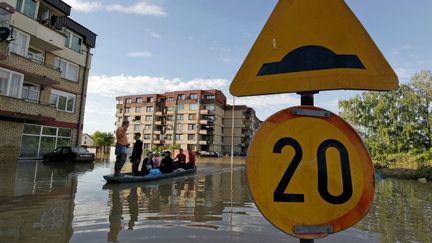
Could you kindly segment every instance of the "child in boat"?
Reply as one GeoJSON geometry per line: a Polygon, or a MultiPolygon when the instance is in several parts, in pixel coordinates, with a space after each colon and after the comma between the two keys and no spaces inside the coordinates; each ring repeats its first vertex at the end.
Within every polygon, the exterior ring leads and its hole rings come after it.
{"type": "Polygon", "coordinates": [[[152,168],[159,168],[161,163],[161,161],[159,153],[155,153],[154,156],[153,160],[152,161],[152,168]]]}
{"type": "Polygon", "coordinates": [[[161,162],[160,158],[159,153],[155,153],[152,162],[152,169],[149,170],[149,176],[156,176],[161,174],[161,172],[160,168],[161,162]]]}
{"type": "Polygon", "coordinates": [[[139,133],[134,133],[134,138],[136,141],[134,144],[132,154],[130,157],[130,161],[132,162],[132,173],[135,177],[136,176],[139,174],[139,166],[141,159],[143,148],[142,150],[143,145],[142,141],[140,139],[141,134],[139,133]]]}

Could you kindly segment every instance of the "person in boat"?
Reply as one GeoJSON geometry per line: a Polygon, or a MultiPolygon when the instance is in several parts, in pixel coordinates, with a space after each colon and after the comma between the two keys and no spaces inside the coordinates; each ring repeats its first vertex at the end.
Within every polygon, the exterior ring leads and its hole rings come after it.
{"type": "Polygon", "coordinates": [[[159,153],[155,153],[152,162],[152,169],[149,170],[148,176],[156,176],[161,175],[161,171],[160,168],[161,162],[160,158],[159,153]]]}
{"type": "Polygon", "coordinates": [[[147,156],[143,161],[141,169],[140,174],[145,176],[146,175],[149,173],[150,169],[154,168],[153,167],[153,153],[148,151],[147,156]]]}
{"type": "Polygon", "coordinates": [[[132,174],[135,176],[139,175],[139,165],[141,161],[141,155],[142,157],[143,148],[142,150],[143,144],[141,140],[140,141],[141,133],[134,133],[134,138],[136,141],[134,144],[132,154],[130,157],[130,161],[132,162],[132,174]]]}
{"type": "Polygon", "coordinates": [[[184,167],[186,163],[186,155],[184,153],[183,149],[180,148],[179,153],[179,155],[178,153],[174,160],[176,163],[175,168],[184,168],[184,167]]]}
{"type": "Polygon", "coordinates": [[[129,125],[129,121],[125,120],[126,121],[123,121],[121,126],[117,129],[115,134],[116,136],[116,141],[117,139],[115,150],[116,160],[114,168],[114,176],[119,176],[123,175],[120,172],[127,158],[127,154],[129,145],[129,143],[126,136],[126,132],[129,125]]]}
{"type": "Polygon", "coordinates": [[[159,168],[161,163],[161,161],[159,153],[156,153],[155,152],[154,157],[152,161],[152,168],[159,168]]]}
{"type": "Polygon", "coordinates": [[[185,164],[182,168],[186,170],[189,169],[191,169],[195,167],[196,157],[193,151],[188,151],[188,153],[189,161],[186,163],[185,164]]]}
{"type": "Polygon", "coordinates": [[[159,167],[162,174],[171,173],[173,170],[173,159],[171,157],[171,153],[169,151],[165,151],[164,154],[164,158],[161,160],[160,167],[159,167]]]}

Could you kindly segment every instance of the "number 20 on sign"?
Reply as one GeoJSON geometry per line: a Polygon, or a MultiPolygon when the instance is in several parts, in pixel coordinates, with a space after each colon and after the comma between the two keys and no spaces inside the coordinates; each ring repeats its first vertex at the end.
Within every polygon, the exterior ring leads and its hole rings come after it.
{"type": "Polygon", "coordinates": [[[362,141],[353,128],[338,116],[324,109],[308,106],[301,106],[285,109],[275,114],[266,120],[255,135],[248,151],[247,164],[247,173],[250,190],[257,206],[263,215],[278,228],[287,233],[300,238],[309,239],[324,237],[330,234],[338,232],[352,226],[365,216],[373,201],[374,189],[374,170],[370,156],[362,141]]]}

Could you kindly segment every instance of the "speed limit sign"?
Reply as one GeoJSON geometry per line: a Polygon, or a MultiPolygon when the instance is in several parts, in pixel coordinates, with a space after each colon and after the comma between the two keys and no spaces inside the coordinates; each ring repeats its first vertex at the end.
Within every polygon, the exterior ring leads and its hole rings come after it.
{"type": "Polygon", "coordinates": [[[366,215],[372,203],[374,195],[374,170],[370,156],[361,139],[352,127],[338,116],[326,110],[317,107],[307,106],[300,106],[286,109],[274,114],[263,123],[255,135],[248,151],[247,164],[247,175],[249,187],[256,205],[264,216],[274,225],[283,231],[297,237],[307,239],[319,238],[345,229],[353,225],[366,215]]]}

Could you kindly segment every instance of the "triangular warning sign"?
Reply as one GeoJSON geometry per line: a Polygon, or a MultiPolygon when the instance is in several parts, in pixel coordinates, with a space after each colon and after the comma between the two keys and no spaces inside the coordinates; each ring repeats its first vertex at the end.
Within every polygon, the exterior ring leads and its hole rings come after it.
{"type": "Polygon", "coordinates": [[[239,96],[312,91],[345,89],[356,90],[392,90],[398,88],[398,80],[397,76],[367,32],[347,5],[343,0],[280,0],[274,10],[230,86],[231,95],[239,96]]]}

